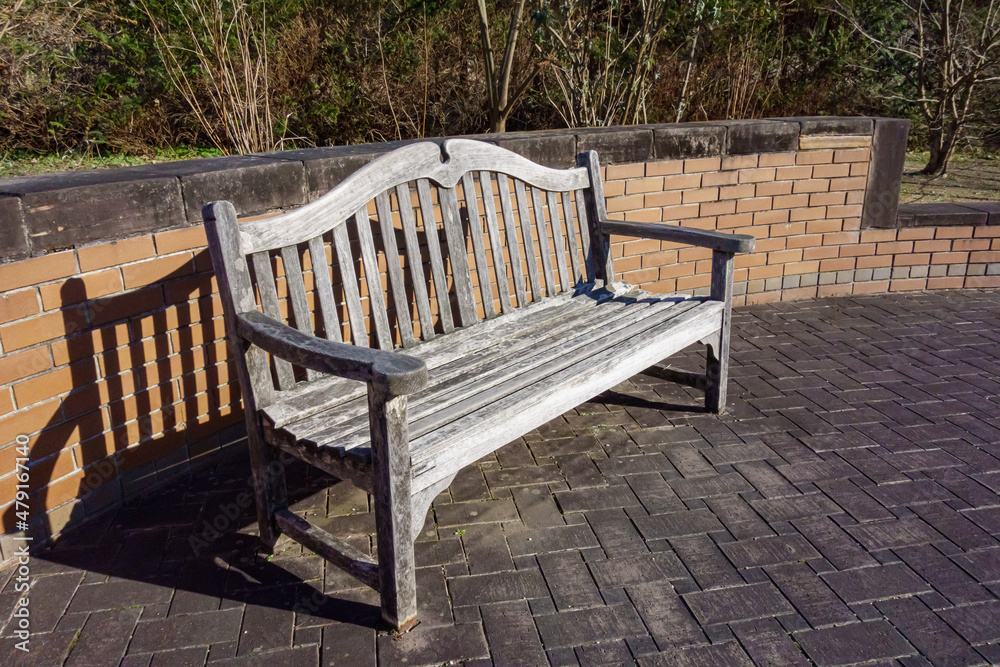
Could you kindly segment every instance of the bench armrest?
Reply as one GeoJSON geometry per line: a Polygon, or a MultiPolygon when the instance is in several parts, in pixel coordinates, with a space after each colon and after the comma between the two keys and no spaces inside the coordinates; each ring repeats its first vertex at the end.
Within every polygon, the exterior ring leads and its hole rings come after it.
{"type": "Polygon", "coordinates": [[[599,221],[603,233],[684,243],[727,253],[741,253],[753,251],[755,238],[749,235],[735,234],[669,225],[618,221],[603,219],[599,221]]]}
{"type": "Polygon", "coordinates": [[[410,394],[425,387],[429,378],[423,361],[400,353],[368,348],[331,341],[304,333],[255,311],[236,315],[237,333],[247,341],[280,358],[308,369],[373,384],[383,392],[395,396],[410,394]]]}

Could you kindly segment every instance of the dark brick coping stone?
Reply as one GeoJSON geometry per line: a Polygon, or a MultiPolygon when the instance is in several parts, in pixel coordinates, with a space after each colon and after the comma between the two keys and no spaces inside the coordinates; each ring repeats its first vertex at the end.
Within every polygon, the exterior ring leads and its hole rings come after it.
{"type": "Polygon", "coordinates": [[[985,225],[1000,225],[1000,202],[960,202],[958,203],[915,203],[899,205],[896,220],[896,227],[952,226],[985,225]]]}
{"type": "MultiPolygon", "coordinates": [[[[0,262],[146,233],[199,224],[201,206],[211,199],[230,199],[242,216],[296,207],[319,197],[357,169],[379,155],[416,140],[318,148],[214,158],[102,170],[91,170],[0,179],[0,262]]],[[[497,144],[555,168],[573,167],[578,151],[598,150],[604,165],[674,159],[791,151],[798,149],[798,136],[817,134],[876,134],[883,119],[844,117],[791,118],[646,125],[474,135],[469,137],[497,144]]],[[[440,144],[446,138],[426,139],[440,144]]]]}

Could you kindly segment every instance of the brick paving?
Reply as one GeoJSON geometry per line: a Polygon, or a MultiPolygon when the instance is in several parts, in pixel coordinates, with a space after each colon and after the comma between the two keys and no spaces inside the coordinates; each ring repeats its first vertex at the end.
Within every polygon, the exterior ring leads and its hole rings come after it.
{"type": "MultiPolygon", "coordinates": [[[[256,558],[250,509],[238,513],[249,471],[243,461],[217,467],[89,526],[32,559],[31,653],[16,653],[9,617],[16,599],[12,568],[0,573],[0,664],[7,665],[391,665],[848,665],[986,665],[1000,659],[1000,292],[973,290],[802,301],[739,309],[735,315],[729,413],[719,418],[696,410],[702,394],[640,375],[467,468],[437,500],[416,547],[421,624],[401,637],[379,630],[376,594],[294,544],[283,540],[273,558],[256,558]]],[[[294,508],[370,551],[374,524],[367,495],[296,466],[289,475],[294,508]]]]}

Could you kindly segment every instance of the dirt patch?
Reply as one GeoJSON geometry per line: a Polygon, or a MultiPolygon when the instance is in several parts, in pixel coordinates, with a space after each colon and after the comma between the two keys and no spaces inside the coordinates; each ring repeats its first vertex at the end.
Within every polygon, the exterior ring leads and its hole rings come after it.
{"type": "Polygon", "coordinates": [[[959,157],[952,160],[947,174],[943,176],[927,176],[916,173],[926,165],[927,156],[916,153],[907,155],[902,181],[900,201],[904,203],[926,203],[976,201],[1000,201],[1000,159],[988,159],[959,157]]]}

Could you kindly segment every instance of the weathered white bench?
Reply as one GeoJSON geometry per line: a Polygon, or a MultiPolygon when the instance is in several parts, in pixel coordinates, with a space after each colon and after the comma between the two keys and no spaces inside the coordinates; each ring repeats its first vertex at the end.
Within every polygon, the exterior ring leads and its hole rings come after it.
{"type": "Polygon", "coordinates": [[[450,484],[458,471],[520,436],[642,371],[705,389],[707,408],[719,412],[725,405],[734,253],[752,250],[752,237],[664,225],[608,221],[597,153],[582,153],[576,169],[552,170],[490,144],[461,139],[408,145],[372,161],[316,202],[277,217],[238,224],[234,207],[224,200],[207,204],[203,214],[246,414],[261,541],[270,550],[282,532],[380,592],[383,619],[397,629],[413,625],[417,615],[413,545],[433,498],[450,484]],[[372,493],[377,530],[377,561],[288,510],[280,449],[372,493]],[[710,297],[656,296],[615,281],[609,234],[694,244],[713,249],[710,297]],[[698,340],[707,344],[707,373],[695,375],[655,364],[698,340]]]}

